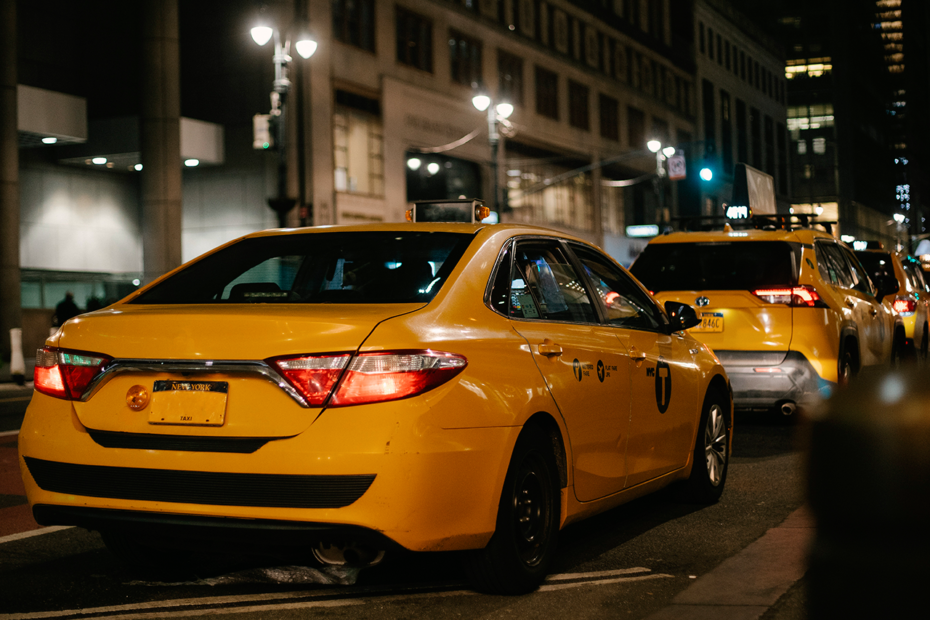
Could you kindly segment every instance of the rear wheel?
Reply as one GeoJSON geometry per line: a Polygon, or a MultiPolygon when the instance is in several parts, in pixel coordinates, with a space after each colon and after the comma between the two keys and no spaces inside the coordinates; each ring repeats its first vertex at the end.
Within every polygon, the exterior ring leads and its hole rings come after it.
{"type": "Polygon", "coordinates": [[[485,549],[469,552],[465,557],[465,569],[476,590],[484,592],[502,594],[522,594],[536,589],[546,576],[556,548],[560,519],[559,483],[556,464],[551,444],[544,432],[534,427],[526,427],[518,440],[508,469],[500,501],[495,532],[485,549]]]}
{"type": "Polygon", "coordinates": [[[690,502],[712,504],[719,500],[723,490],[727,475],[729,455],[729,404],[727,399],[718,393],[711,392],[706,396],[694,449],[692,471],[684,486],[684,499],[690,502]]]}

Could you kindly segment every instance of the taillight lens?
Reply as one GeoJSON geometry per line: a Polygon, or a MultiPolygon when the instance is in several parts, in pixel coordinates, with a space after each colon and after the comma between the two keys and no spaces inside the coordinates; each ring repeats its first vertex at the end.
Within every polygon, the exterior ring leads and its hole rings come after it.
{"type": "Polygon", "coordinates": [[[344,354],[317,356],[304,356],[285,358],[279,358],[272,361],[280,370],[288,382],[301,393],[311,406],[322,406],[332,391],[334,386],[341,376],[351,357],[349,353],[344,354]]]}
{"type": "Polygon", "coordinates": [[[112,358],[92,353],[78,352],[48,348],[37,350],[34,374],[34,385],[36,390],[47,395],[68,400],[78,400],[91,382],[112,358]]]}
{"type": "Polygon", "coordinates": [[[896,313],[903,315],[912,315],[916,310],[916,300],[898,297],[893,303],[893,308],[896,313]]]}
{"type": "Polygon", "coordinates": [[[466,367],[468,361],[463,356],[435,351],[415,351],[411,352],[381,352],[360,354],[353,359],[330,402],[330,406],[343,406],[396,400],[417,395],[432,389],[452,379],[466,367]]]}
{"type": "Polygon", "coordinates": [[[816,290],[811,285],[801,285],[803,286],[783,287],[776,287],[752,290],[752,294],[758,297],[768,303],[788,305],[792,307],[818,307],[822,308],[829,307],[822,300],[816,290]]]}

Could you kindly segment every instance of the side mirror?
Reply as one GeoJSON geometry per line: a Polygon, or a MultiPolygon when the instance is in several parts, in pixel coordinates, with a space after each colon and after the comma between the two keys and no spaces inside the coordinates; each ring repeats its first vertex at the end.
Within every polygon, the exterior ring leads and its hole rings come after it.
{"type": "Polygon", "coordinates": [[[876,299],[880,304],[886,296],[896,294],[900,287],[896,278],[889,275],[881,275],[875,283],[877,290],[876,299]]]}
{"type": "Polygon", "coordinates": [[[698,317],[693,307],[687,304],[671,301],[665,301],[664,307],[670,319],[669,329],[671,333],[682,331],[701,324],[702,319],[698,317]]]}

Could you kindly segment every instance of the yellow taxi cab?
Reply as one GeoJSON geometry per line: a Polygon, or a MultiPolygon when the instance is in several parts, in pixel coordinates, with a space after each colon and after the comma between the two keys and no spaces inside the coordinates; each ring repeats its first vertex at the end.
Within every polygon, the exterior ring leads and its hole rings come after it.
{"type": "Polygon", "coordinates": [[[877,280],[883,277],[892,278],[899,284],[893,302],[893,308],[896,314],[901,317],[905,332],[905,339],[903,353],[910,357],[915,357],[920,361],[926,361],[930,342],[930,297],[919,261],[908,256],[885,250],[881,242],[868,242],[866,249],[856,251],[855,254],[872,279],[877,280]]]}
{"type": "Polygon", "coordinates": [[[696,305],[703,322],[689,333],[712,348],[725,367],[731,381],[736,409],[776,409],[789,416],[800,402],[824,395],[864,367],[890,364],[900,354],[904,339],[904,326],[892,309],[897,282],[883,278],[874,285],[850,249],[827,232],[804,225],[808,222],[789,216],[755,217],[738,230],[729,224],[719,231],[675,232],[652,239],[630,270],[660,301],[674,301],[696,305]]]}
{"type": "Polygon", "coordinates": [[[538,586],[551,564],[560,528],[680,480],[685,497],[714,503],[723,491],[731,446],[732,402],[727,376],[717,357],[685,331],[699,321],[690,306],[672,302],[660,307],[628,272],[590,243],[545,228],[498,224],[429,222],[427,205],[418,205],[411,223],[273,230],[248,235],[193,260],[110,307],[69,320],[36,356],[35,391],[19,436],[21,470],[34,516],[43,525],[76,525],[99,531],[110,550],[133,564],[173,566],[191,541],[306,545],[322,563],[366,565],[379,561],[385,550],[460,551],[475,588],[489,592],[523,593],[538,586]]]}

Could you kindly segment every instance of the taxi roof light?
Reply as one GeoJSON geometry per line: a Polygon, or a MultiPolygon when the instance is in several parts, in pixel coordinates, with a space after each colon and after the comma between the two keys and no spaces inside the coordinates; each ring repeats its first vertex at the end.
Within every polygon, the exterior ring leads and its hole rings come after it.
{"type": "Polygon", "coordinates": [[[407,210],[405,214],[407,221],[416,222],[446,222],[479,223],[491,216],[491,210],[482,201],[474,199],[451,199],[447,200],[433,200],[415,201],[412,208],[407,210]]]}

